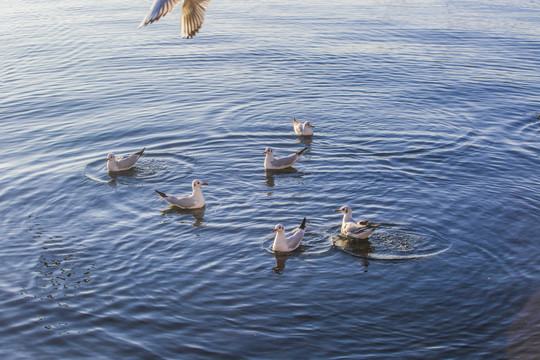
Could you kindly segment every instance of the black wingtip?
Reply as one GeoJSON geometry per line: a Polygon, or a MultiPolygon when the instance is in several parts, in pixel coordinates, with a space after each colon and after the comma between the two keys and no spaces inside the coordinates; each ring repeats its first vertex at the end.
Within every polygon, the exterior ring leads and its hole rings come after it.
{"type": "Polygon", "coordinates": [[[304,217],[304,218],[301,225],[298,227],[301,229],[305,229],[306,227],[306,217],[304,217]]]}
{"type": "Polygon", "coordinates": [[[306,147],[295,154],[299,155],[302,155],[308,148],[309,147],[306,147]]]}
{"type": "Polygon", "coordinates": [[[164,198],[168,196],[164,193],[157,190],[155,190],[156,192],[157,193],[162,197],[164,198]]]}
{"type": "Polygon", "coordinates": [[[139,151],[134,153],[135,154],[141,156],[144,152],[146,149],[146,147],[144,148],[143,149],[139,151]]]}

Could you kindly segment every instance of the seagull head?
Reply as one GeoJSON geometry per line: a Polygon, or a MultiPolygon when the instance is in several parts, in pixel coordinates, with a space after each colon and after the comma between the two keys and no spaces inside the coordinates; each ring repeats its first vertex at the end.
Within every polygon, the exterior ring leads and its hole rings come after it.
{"type": "Polygon", "coordinates": [[[335,210],[335,212],[339,212],[345,215],[352,216],[352,210],[348,205],[344,205],[339,209],[335,210]]]}
{"type": "Polygon", "coordinates": [[[262,154],[271,155],[273,155],[273,151],[274,152],[272,148],[271,147],[267,147],[262,154]]]}
{"type": "Polygon", "coordinates": [[[314,128],[314,126],[308,121],[307,120],[304,124],[304,127],[307,128],[314,128]]]}
{"type": "Polygon", "coordinates": [[[277,224],[273,230],[272,231],[272,232],[276,232],[277,231],[279,233],[286,231],[285,230],[284,226],[281,224],[277,224]]]}
{"type": "Polygon", "coordinates": [[[204,185],[208,185],[208,184],[197,179],[196,179],[192,181],[192,187],[195,188],[199,188],[204,185]]]}
{"type": "Polygon", "coordinates": [[[106,161],[112,161],[116,160],[116,158],[114,154],[113,153],[109,153],[107,156],[106,161]]]}

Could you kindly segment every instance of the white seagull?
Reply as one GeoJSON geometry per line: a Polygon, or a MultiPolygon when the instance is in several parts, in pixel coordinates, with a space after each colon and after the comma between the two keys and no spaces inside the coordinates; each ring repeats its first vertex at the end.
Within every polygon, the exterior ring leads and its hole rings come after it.
{"type": "Polygon", "coordinates": [[[290,252],[296,249],[299,245],[304,236],[305,232],[306,222],[306,218],[304,218],[300,226],[296,229],[288,233],[285,233],[285,227],[281,224],[277,224],[272,232],[276,232],[276,233],[272,248],[273,251],[282,252],[290,252]]]}
{"type": "MultiPolygon", "coordinates": [[[[181,16],[181,36],[184,38],[192,38],[199,30],[204,22],[205,12],[211,0],[183,0],[181,16]]],[[[182,0],[154,0],[154,1],[146,17],[143,19],[138,28],[145,26],[158,20],[162,17],[171,12],[182,0]]]]}
{"type": "Polygon", "coordinates": [[[334,211],[343,213],[343,217],[341,229],[341,234],[350,237],[358,239],[367,239],[371,233],[375,232],[375,227],[381,224],[371,224],[371,222],[366,220],[357,222],[353,219],[352,214],[352,210],[349,206],[345,205],[339,209],[334,211]]]}
{"type": "Polygon", "coordinates": [[[265,170],[276,169],[282,169],[290,167],[297,161],[307,148],[307,147],[297,152],[281,158],[274,158],[274,150],[268,146],[262,154],[266,154],[264,165],[265,170]]]}
{"type": "Polygon", "coordinates": [[[139,151],[125,156],[118,160],[117,160],[116,156],[112,153],[108,153],[106,160],[107,164],[107,168],[109,172],[113,172],[124,171],[129,169],[135,165],[135,164],[144,152],[146,148],[139,151]]]}
{"type": "Polygon", "coordinates": [[[165,201],[174,206],[178,207],[182,209],[194,209],[201,208],[205,206],[205,200],[201,190],[201,185],[208,185],[208,184],[197,179],[192,181],[192,188],[193,190],[191,195],[186,195],[178,197],[171,195],[166,194],[157,190],[155,190],[165,201]]]}
{"type": "Polygon", "coordinates": [[[299,122],[294,118],[293,119],[293,124],[295,135],[310,136],[314,134],[313,130],[314,126],[308,121],[306,121],[302,124],[299,122]]]}

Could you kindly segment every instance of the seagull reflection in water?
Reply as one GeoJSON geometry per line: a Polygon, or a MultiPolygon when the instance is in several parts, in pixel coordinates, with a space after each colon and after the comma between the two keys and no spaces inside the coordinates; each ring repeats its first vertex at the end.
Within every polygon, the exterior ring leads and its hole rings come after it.
{"type": "Polygon", "coordinates": [[[114,172],[108,172],[107,175],[108,175],[110,179],[107,183],[109,185],[115,186],[119,184],[122,185],[130,185],[129,183],[120,181],[123,178],[135,178],[136,180],[137,176],[141,173],[141,170],[136,167],[134,167],[127,170],[120,171],[114,172]]]}
{"type": "Polygon", "coordinates": [[[275,273],[280,275],[284,273],[283,272],[285,268],[285,264],[288,259],[303,252],[301,244],[297,249],[293,251],[288,253],[280,252],[273,252],[273,253],[275,260],[275,265],[272,269],[275,273]]]}
{"type": "Polygon", "coordinates": [[[191,224],[195,227],[201,227],[204,220],[205,207],[200,208],[196,209],[182,209],[175,206],[170,206],[165,209],[160,211],[161,215],[176,214],[180,215],[184,215],[188,214],[193,216],[194,220],[195,221],[191,224]]]}
{"type": "Polygon", "coordinates": [[[266,179],[265,182],[268,187],[274,187],[275,185],[275,177],[281,177],[279,178],[290,177],[301,178],[305,175],[309,175],[309,173],[302,172],[292,167],[289,167],[289,168],[277,170],[271,170],[269,169],[265,170],[266,179]]]}
{"type": "Polygon", "coordinates": [[[295,141],[298,143],[300,143],[304,145],[309,147],[309,145],[311,145],[313,141],[313,137],[311,136],[300,136],[300,138],[295,141]]]}
{"type": "Polygon", "coordinates": [[[373,247],[369,239],[357,239],[340,236],[335,236],[333,244],[340,248],[345,252],[363,259],[364,271],[366,271],[370,264],[368,260],[370,256],[374,251],[373,247]]]}

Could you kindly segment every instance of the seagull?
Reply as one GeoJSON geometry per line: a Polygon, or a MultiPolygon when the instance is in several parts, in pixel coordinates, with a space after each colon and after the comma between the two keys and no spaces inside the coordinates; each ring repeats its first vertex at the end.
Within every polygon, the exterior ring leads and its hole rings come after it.
{"type": "Polygon", "coordinates": [[[296,249],[299,245],[304,236],[305,232],[306,222],[306,218],[304,218],[300,226],[296,229],[288,233],[285,233],[285,227],[281,224],[277,224],[272,232],[277,232],[273,243],[272,250],[279,252],[290,252],[296,249]]]}
{"type": "Polygon", "coordinates": [[[293,120],[293,124],[294,130],[296,135],[309,136],[313,135],[313,130],[314,126],[308,121],[307,121],[302,124],[298,122],[294,117],[293,120]]]}
{"type": "Polygon", "coordinates": [[[297,152],[284,157],[275,159],[274,156],[274,150],[268,146],[262,154],[266,154],[264,165],[265,170],[275,169],[282,169],[290,167],[297,161],[304,152],[304,151],[308,149],[307,147],[297,152]]]}
{"type": "Polygon", "coordinates": [[[107,164],[107,168],[109,172],[113,172],[124,171],[132,168],[144,152],[146,148],[139,151],[125,156],[118,160],[117,160],[116,156],[112,153],[108,153],[106,160],[107,164]]]}
{"type": "MultiPolygon", "coordinates": [[[[204,21],[205,12],[211,0],[183,0],[181,19],[181,36],[184,38],[193,38],[201,27],[204,21]]],[[[146,16],[137,28],[140,28],[156,21],[172,11],[182,0],[155,0],[146,16]]]]}
{"type": "Polygon", "coordinates": [[[171,195],[169,195],[157,190],[155,190],[165,201],[174,206],[178,207],[182,209],[194,209],[201,208],[205,206],[205,200],[202,193],[201,188],[202,185],[208,185],[208,184],[197,179],[192,181],[192,188],[193,190],[191,195],[186,195],[178,197],[171,195]]]}
{"type": "Polygon", "coordinates": [[[371,224],[371,222],[366,220],[356,222],[352,217],[352,210],[349,206],[345,205],[339,209],[334,211],[343,213],[343,217],[341,229],[341,234],[350,237],[358,239],[367,239],[369,235],[375,231],[375,227],[381,224],[371,224]]]}

